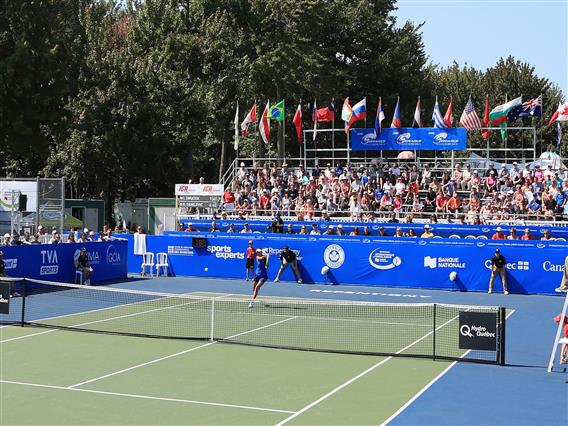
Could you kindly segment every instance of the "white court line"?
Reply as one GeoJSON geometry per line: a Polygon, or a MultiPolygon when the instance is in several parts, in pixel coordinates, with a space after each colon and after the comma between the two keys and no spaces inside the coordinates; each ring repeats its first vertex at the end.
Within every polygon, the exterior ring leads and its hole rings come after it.
{"type": "MultiPolygon", "coordinates": [[[[315,401],[314,401],[301,409],[277,424],[276,426],[280,426],[285,424],[302,414],[321,402],[338,392],[352,383],[376,369],[378,367],[391,360],[394,356],[390,356],[375,364],[366,370],[360,373],[332,390],[315,401]]],[[[426,338],[435,331],[430,331],[430,332],[396,352],[396,354],[399,354],[415,345],[426,338]]],[[[437,331],[451,322],[455,320],[458,316],[455,317],[447,321],[434,330],[437,331]]]]}
{"type": "MultiPolygon", "coordinates": [[[[409,406],[424,393],[442,377],[451,369],[456,365],[458,361],[454,361],[453,363],[449,365],[449,366],[425,386],[409,400],[392,415],[386,420],[380,426],[384,426],[388,424],[404,411],[409,406]]],[[[459,358],[463,358],[469,354],[472,350],[468,350],[459,358]]],[[[507,320],[516,310],[512,310],[506,316],[507,320]]]]}
{"type": "MultiPolygon", "coordinates": [[[[223,297],[228,296],[232,294],[222,294],[222,295],[209,299],[197,300],[179,305],[163,307],[114,317],[66,326],[69,329],[104,322],[145,314],[157,311],[176,308],[180,306],[185,306],[223,297]]],[[[64,330],[59,328],[49,330],[17,337],[3,340],[0,340],[0,343],[5,343],[26,338],[64,330]]],[[[79,313],[61,316],[63,317],[67,317],[71,315],[82,315],[109,309],[111,308],[105,308],[97,310],[81,312],[79,313]]],[[[141,302],[135,302],[130,304],[118,305],[111,307],[117,309],[128,306],[148,302],[148,300],[141,302]]],[[[61,317],[53,317],[53,319],[57,319],[61,317]]]]}
{"type": "Polygon", "coordinates": [[[142,399],[184,403],[213,406],[260,411],[269,412],[284,413],[288,414],[294,411],[258,407],[242,405],[220,403],[205,401],[181,399],[142,395],[95,390],[85,389],[71,389],[66,387],[60,386],[21,382],[4,380],[0,380],[0,383],[34,387],[47,388],[70,391],[91,393],[98,394],[133,398],[142,399]]]}
{"type": "MultiPolygon", "coordinates": [[[[108,374],[76,384],[69,386],[68,389],[73,389],[83,385],[120,374],[129,371],[175,357],[213,345],[218,341],[214,341],[209,343],[205,344],[186,350],[140,364],[108,374]]],[[[224,338],[226,340],[244,335],[280,324],[296,318],[297,317],[290,317],[283,320],[250,330],[243,332],[224,338]]]]}

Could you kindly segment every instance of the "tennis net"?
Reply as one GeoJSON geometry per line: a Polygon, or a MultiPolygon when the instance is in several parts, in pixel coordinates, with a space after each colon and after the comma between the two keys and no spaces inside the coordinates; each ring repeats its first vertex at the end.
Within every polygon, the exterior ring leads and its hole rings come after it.
{"type": "Polygon", "coordinates": [[[277,348],[356,354],[406,356],[503,364],[505,360],[505,308],[493,307],[414,303],[379,303],[348,301],[300,299],[263,299],[254,302],[251,309],[248,298],[226,297],[206,297],[193,295],[152,292],[106,287],[93,287],[24,279],[10,282],[16,284],[23,297],[11,298],[10,314],[0,317],[0,322],[15,324],[134,336],[203,340],[277,348]]]}

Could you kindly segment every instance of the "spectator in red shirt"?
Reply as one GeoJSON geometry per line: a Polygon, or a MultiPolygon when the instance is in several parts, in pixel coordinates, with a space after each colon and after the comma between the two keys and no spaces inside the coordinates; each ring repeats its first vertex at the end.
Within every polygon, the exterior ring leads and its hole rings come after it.
{"type": "Polygon", "coordinates": [[[230,188],[226,188],[228,189],[225,191],[223,196],[224,204],[225,211],[229,212],[233,212],[235,209],[235,196],[233,192],[230,188]]]}
{"type": "Polygon", "coordinates": [[[503,231],[501,227],[497,227],[496,230],[491,239],[494,240],[506,240],[507,238],[503,231]]]}
{"type": "Polygon", "coordinates": [[[438,191],[438,194],[436,198],[436,213],[441,213],[445,212],[446,208],[447,199],[442,191],[438,191]]]}
{"type": "Polygon", "coordinates": [[[521,236],[521,240],[534,240],[535,238],[531,233],[530,229],[528,228],[526,228],[522,237],[521,236]]]}

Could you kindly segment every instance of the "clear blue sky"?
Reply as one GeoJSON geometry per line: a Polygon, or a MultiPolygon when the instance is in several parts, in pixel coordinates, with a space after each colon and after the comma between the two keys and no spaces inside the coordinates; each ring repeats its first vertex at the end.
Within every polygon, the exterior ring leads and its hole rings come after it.
{"type": "Polygon", "coordinates": [[[545,77],[558,85],[567,98],[568,91],[568,0],[397,0],[397,27],[407,20],[417,23],[425,22],[422,32],[426,52],[431,62],[446,67],[455,60],[461,65],[468,64],[482,70],[494,65],[500,57],[506,57],[511,53],[515,58],[534,65],[537,76],[545,77]]]}

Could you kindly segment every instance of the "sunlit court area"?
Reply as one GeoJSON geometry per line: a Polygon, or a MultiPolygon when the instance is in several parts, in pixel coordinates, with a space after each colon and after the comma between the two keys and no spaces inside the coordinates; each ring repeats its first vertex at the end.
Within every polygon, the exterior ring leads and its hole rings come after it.
{"type": "Polygon", "coordinates": [[[228,1],[192,0],[7,0],[0,8],[0,387],[0,426],[25,425],[536,425],[568,425],[568,107],[568,4],[563,0],[380,0],[372,1],[258,0],[228,1]],[[515,27],[536,25],[535,35],[515,27]]]}

